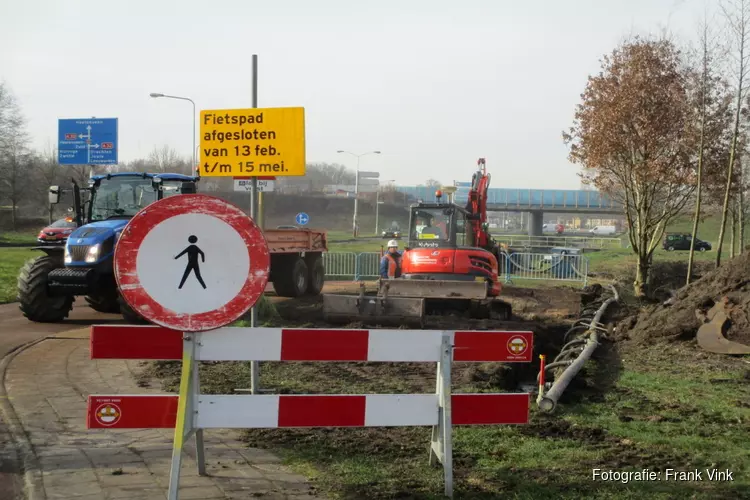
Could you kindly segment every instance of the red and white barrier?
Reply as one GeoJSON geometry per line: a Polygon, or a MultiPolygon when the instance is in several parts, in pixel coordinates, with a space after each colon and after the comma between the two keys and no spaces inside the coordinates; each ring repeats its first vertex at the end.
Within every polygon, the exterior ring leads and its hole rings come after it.
{"type": "Polygon", "coordinates": [[[526,393],[498,394],[451,394],[451,362],[531,362],[534,336],[531,332],[376,330],[255,328],[221,328],[211,331],[184,334],[156,326],[93,326],[91,332],[91,359],[183,359],[180,395],[90,395],[88,403],[87,422],[88,428],[175,428],[175,451],[173,455],[170,497],[176,499],[183,442],[195,433],[199,472],[205,475],[202,430],[213,428],[365,427],[429,426],[433,427],[430,463],[442,462],[444,470],[446,495],[452,497],[452,426],[457,425],[500,425],[528,423],[530,394],[526,393]],[[437,385],[435,394],[298,395],[200,395],[197,361],[437,362],[437,385]]]}
{"type": "MultiPolygon", "coordinates": [[[[202,361],[328,361],[411,362],[436,362],[440,360],[440,351],[443,335],[448,332],[452,337],[453,361],[485,362],[532,362],[532,332],[457,331],[453,332],[414,330],[317,329],[267,328],[242,328],[224,327],[205,333],[195,351],[195,359],[202,361]]],[[[177,360],[183,357],[183,334],[177,331],[153,326],[116,326],[93,326],[90,340],[92,359],[142,359],[177,360]]]]}
{"type": "MultiPolygon", "coordinates": [[[[196,422],[197,428],[274,428],[297,427],[361,427],[428,426],[437,425],[438,398],[436,394],[370,394],[361,395],[201,395],[196,422]]],[[[89,396],[87,428],[175,428],[179,400],[177,395],[122,395],[118,396],[89,396]],[[99,415],[98,409],[111,407],[118,415],[113,419],[108,413],[99,415]]],[[[528,394],[522,393],[504,394],[455,394],[451,396],[453,425],[485,425],[524,424],[528,422],[528,394]]]]}

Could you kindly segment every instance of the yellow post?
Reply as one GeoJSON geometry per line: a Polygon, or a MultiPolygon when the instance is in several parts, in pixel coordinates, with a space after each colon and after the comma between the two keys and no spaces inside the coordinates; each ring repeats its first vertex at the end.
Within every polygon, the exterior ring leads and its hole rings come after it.
{"type": "Polygon", "coordinates": [[[180,382],[176,423],[174,434],[173,447],[168,496],[169,500],[178,500],[178,495],[182,450],[184,445],[187,414],[187,406],[190,395],[191,389],[194,349],[194,343],[191,338],[190,340],[184,340],[181,376],[180,382]]]}
{"type": "Polygon", "coordinates": [[[264,208],[263,204],[264,194],[262,191],[258,193],[258,206],[257,223],[260,229],[264,229],[264,208]]]}

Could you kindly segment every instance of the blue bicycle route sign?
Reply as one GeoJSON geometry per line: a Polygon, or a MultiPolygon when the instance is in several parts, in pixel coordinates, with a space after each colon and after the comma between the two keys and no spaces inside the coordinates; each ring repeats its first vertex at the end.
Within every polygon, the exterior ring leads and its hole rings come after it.
{"type": "Polygon", "coordinates": [[[89,118],[87,119],[59,119],[58,128],[58,162],[62,165],[109,165],[118,163],[118,118],[89,118]]]}
{"type": "Polygon", "coordinates": [[[300,225],[305,225],[309,222],[309,218],[308,214],[304,213],[298,213],[295,218],[296,223],[300,225]]]}

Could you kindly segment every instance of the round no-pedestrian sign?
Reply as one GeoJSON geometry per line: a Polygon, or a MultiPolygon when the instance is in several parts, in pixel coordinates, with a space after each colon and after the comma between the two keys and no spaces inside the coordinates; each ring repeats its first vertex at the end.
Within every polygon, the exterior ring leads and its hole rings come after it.
{"type": "Polygon", "coordinates": [[[116,247],[114,259],[114,272],[123,299],[138,313],[151,322],[171,329],[183,331],[208,331],[225,326],[237,320],[256,303],[264,291],[269,278],[270,256],[266,240],[254,221],[236,206],[218,198],[201,194],[174,196],[157,201],[137,213],[124,228],[116,247]]]}

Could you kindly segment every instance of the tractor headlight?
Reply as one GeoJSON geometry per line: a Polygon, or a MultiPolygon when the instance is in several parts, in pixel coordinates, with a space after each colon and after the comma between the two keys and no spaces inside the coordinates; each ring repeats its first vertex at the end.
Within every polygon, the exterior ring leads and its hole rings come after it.
{"type": "Polygon", "coordinates": [[[72,263],[72,259],[68,246],[66,245],[64,249],[64,262],[65,264],[69,264],[72,263]]]}
{"type": "Polygon", "coordinates": [[[101,244],[97,244],[90,246],[87,254],[85,260],[86,263],[93,263],[98,260],[101,244]]]}

